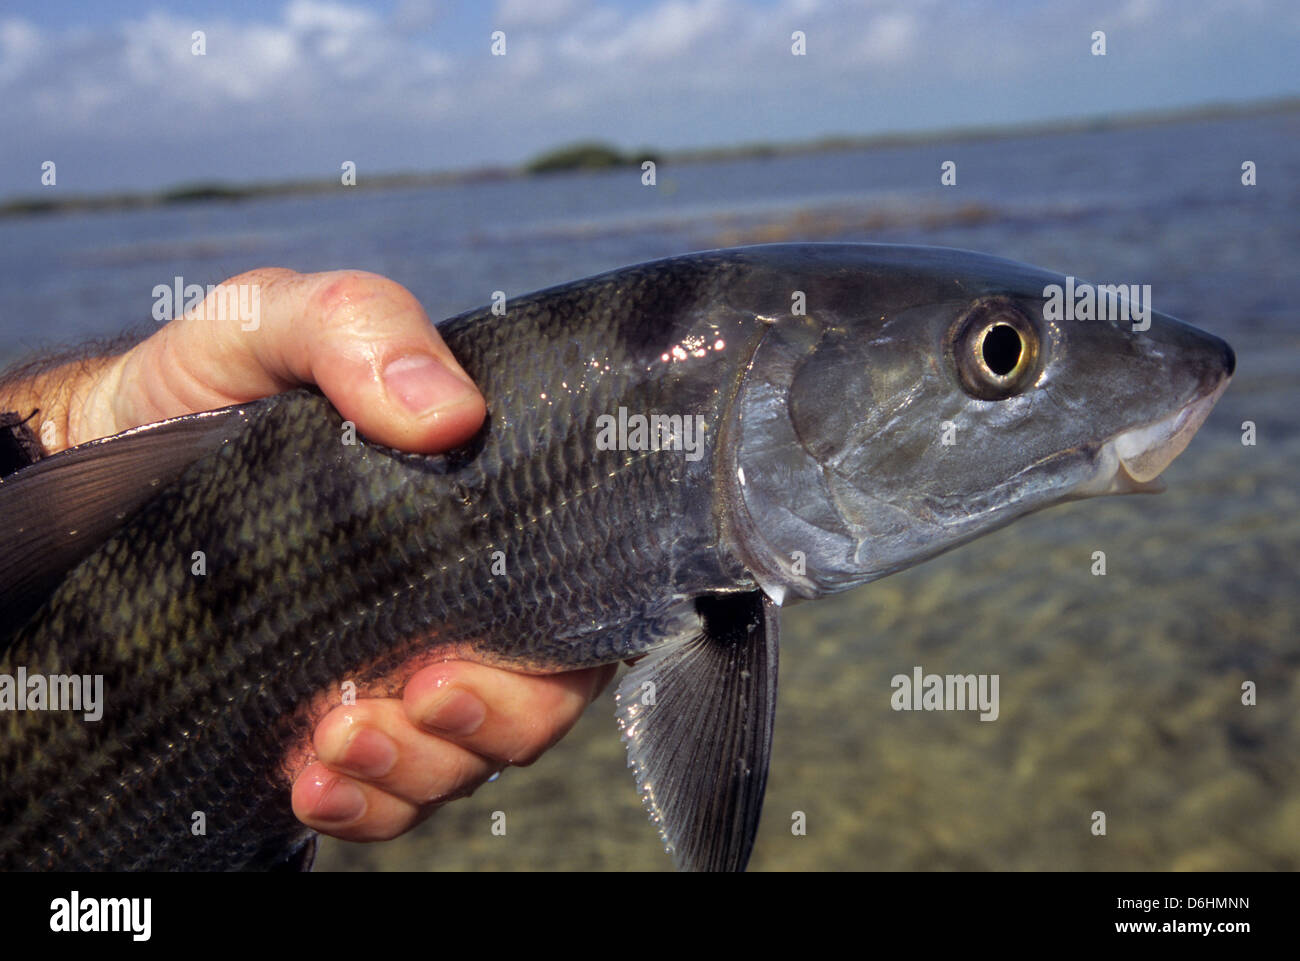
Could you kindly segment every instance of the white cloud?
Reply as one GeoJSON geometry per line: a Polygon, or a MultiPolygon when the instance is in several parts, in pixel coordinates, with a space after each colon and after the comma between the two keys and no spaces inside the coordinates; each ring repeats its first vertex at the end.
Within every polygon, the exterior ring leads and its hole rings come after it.
{"type": "Polygon", "coordinates": [[[920,24],[917,17],[910,12],[898,10],[882,13],[869,20],[864,29],[864,37],[860,49],[868,61],[883,64],[903,63],[916,54],[915,43],[920,33],[920,24]]]}
{"type": "Polygon", "coordinates": [[[333,3],[326,0],[291,0],[284,10],[285,25],[291,30],[300,31],[320,30],[337,34],[345,32],[369,30],[379,25],[379,19],[371,11],[341,3],[333,3]]]}
{"type": "Polygon", "coordinates": [[[1163,12],[1163,3],[1159,0],[1130,0],[1119,10],[1115,18],[1115,22],[1124,25],[1140,24],[1154,19],[1163,12]]]}
{"type": "Polygon", "coordinates": [[[502,0],[497,9],[494,25],[508,28],[513,27],[539,27],[550,26],[571,19],[588,5],[588,0],[502,0]]]}
{"type": "Polygon", "coordinates": [[[503,0],[483,22],[512,31],[507,58],[490,57],[486,37],[453,36],[431,26],[442,18],[445,0],[402,0],[388,18],[348,0],[290,0],[272,20],[247,21],[156,12],[105,28],[40,29],[24,19],[0,19],[0,128],[21,133],[0,143],[0,167],[33,144],[77,145],[89,153],[116,142],[126,151],[161,154],[159,136],[194,139],[197,149],[157,178],[166,182],[189,177],[187,165],[204,161],[203,138],[221,138],[242,148],[241,163],[265,155],[279,177],[334,165],[333,154],[365,147],[373,163],[399,167],[516,160],[560,141],[599,134],[625,145],[677,146],[950,123],[980,121],[993,110],[1051,112],[1054,97],[1068,114],[1091,102],[1096,77],[1125,78],[1115,89],[1142,91],[1152,77],[1185,76],[1190,82],[1229,59],[1223,44],[1253,32],[1281,38],[1298,32],[1289,0],[1249,0],[1225,11],[1210,0],[1064,0],[1050,8],[993,1],[877,0],[855,4],[807,0],[658,0],[624,5],[605,0],[503,0]],[[1100,72],[1086,55],[1092,29],[1108,29],[1115,55],[1100,72]],[[790,56],[790,33],[797,28],[808,35],[807,57],[790,56]],[[191,31],[207,32],[207,57],[191,55],[191,31]],[[1181,31],[1192,22],[1203,39],[1181,31]]]}
{"type": "Polygon", "coordinates": [[[728,0],[668,0],[629,25],[624,37],[629,47],[638,47],[646,60],[661,60],[684,54],[705,38],[722,34],[723,40],[734,40],[742,11],[728,0]]]}
{"type": "Polygon", "coordinates": [[[19,74],[39,57],[42,49],[41,33],[31,23],[18,19],[0,20],[0,83],[19,74]]]}
{"type": "Polygon", "coordinates": [[[33,55],[41,48],[40,32],[31,24],[21,19],[7,19],[0,22],[0,50],[6,60],[10,58],[25,58],[33,55]]]}

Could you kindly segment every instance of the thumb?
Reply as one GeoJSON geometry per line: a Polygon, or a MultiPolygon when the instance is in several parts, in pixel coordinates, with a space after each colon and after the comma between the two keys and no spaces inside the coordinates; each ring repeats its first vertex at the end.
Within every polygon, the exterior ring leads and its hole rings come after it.
{"type": "Polygon", "coordinates": [[[256,399],[301,384],[316,384],[342,414],[369,440],[412,452],[436,452],[465,442],[478,430],[485,415],[484,399],[452,354],[413,295],[398,283],[378,275],[357,271],[339,271],[304,275],[281,269],[263,269],[236,276],[220,286],[256,291],[256,324],[200,308],[171,323],[127,355],[123,382],[163,386],[167,389],[118,396],[119,403],[142,400],[148,409],[121,415],[121,420],[134,423],[256,399]]]}
{"type": "Polygon", "coordinates": [[[300,329],[316,327],[316,335],[307,348],[308,380],[317,384],[345,418],[354,422],[363,435],[385,445],[421,453],[442,450],[465,442],[479,429],[485,414],[484,399],[454,357],[413,295],[400,285],[381,277],[350,272],[339,277],[323,274],[311,296],[300,329]]]}

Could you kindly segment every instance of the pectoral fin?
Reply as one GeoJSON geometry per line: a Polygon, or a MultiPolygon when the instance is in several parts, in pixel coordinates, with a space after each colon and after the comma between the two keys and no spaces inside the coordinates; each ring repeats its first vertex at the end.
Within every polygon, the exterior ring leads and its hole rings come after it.
{"type": "Polygon", "coordinates": [[[778,609],[763,593],[702,597],[697,603],[703,630],[688,639],[649,654],[624,677],[616,693],[618,720],[643,801],[677,867],[682,870],[744,870],[751,853],[757,831],[768,771],[776,698],[778,651],[778,609]]]}

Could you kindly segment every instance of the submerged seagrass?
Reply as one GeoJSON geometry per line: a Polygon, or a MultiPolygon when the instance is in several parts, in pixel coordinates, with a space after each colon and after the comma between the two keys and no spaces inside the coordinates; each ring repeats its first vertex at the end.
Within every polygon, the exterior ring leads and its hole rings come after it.
{"type": "Polygon", "coordinates": [[[644,802],[681,868],[743,868],[753,844],[766,776],[776,692],[777,606],[858,585],[927,558],[1044,506],[1097,494],[1145,491],[1201,424],[1232,374],[1233,352],[1220,340],[1156,313],[1146,331],[1120,320],[1048,321],[1043,288],[1065,278],[1008,261],[953,250],[865,245],[775,245],[690,255],[624,269],[512,301],[504,317],[478,310],[441,324],[442,335],[488,399],[489,421],[471,444],[446,456],[412,456],[349,438],[326,399],[306,390],[140,429],[55,456],[0,482],[0,525],[11,534],[0,554],[0,675],[104,675],[102,719],[71,711],[0,711],[0,868],[244,869],[290,865],[312,836],[290,813],[289,788],[315,724],[350,679],[360,695],[395,692],[417,663],[452,655],[537,673],[608,663],[647,653],[619,685],[619,721],[644,802]],[[636,428],[654,414],[703,432],[667,438],[636,428]]]}

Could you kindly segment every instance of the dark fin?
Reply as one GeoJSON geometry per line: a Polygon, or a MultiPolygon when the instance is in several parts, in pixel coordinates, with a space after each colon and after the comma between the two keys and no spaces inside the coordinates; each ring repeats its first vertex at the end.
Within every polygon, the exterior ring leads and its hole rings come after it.
{"type": "Polygon", "coordinates": [[[624,677],[616,693],[618,720],[643,801],[679,870],[741,871],[749,860],[757,831],[769,765],[776,698],[778,655],[778,609],[763,593],[703,597],[696,602],[704,625],[699,635],[649,654],[624,677]],[[647,704],[649,689],[654,692],[653,704],[647,704]]]}
{"type": "Polygon", "coordinates": [[[38,411],[33,411],[25,417],[17,412],[0,412],[0,477],[6,476],[38,460],[41,453],[41,445],[30,424],[38,411]]]}
{"type": "Polygon", "coordinates": [[[218,447],[247,421],[247,407],[232,407],[217,411],[190,415],[137,428],[61,452],[0,480],[0,626],[0,647],[9,628],[18,628],[59,584],[67,572],[105,541],[151,497],[181,474],[193,462],[218,447]]]}

